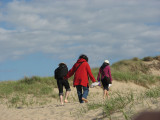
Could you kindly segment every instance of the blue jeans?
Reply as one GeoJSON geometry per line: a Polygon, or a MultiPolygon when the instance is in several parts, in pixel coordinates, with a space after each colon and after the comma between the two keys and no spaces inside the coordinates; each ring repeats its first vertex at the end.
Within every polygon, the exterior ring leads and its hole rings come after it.
{"type": "Polygon", "coordinates": [[[80,103],[83,103],[82,97],[86,99],[87,99],[88,94],[89,90],[89,88],[87,87],[85,87],[81,85],[77,85],[76,87],[79,100],[80,103]],[[83,88],[83,93],[82,91],[83,88]]]}

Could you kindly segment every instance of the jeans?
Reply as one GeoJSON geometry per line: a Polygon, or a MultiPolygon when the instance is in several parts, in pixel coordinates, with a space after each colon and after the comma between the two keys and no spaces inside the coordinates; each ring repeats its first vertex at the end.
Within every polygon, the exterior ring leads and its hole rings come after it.
{"type": "Polygon", "coordinates": [[[76,87],[79,100],[80,103],[83,103],[82,97],[86,99],[87,99],[88,94],[89,90],[89,88],[81,85],[77,85],[76,87]],[[82,91],[83,88],[83,93],[82,91]]]}

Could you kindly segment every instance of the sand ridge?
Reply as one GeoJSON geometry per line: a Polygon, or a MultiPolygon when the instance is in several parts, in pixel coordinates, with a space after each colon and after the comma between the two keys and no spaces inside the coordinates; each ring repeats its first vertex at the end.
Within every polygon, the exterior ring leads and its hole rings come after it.
{"type": "MultiPolygon", "coordinates": [[[[78,101],[77,93],[76,92],[76,88],[72,87],[71,89],[72,89],[71,93],[69,97],[70,102],[65,104],[64,106],[61,106],[59,100],[57,99],[54,100],[50,103],[46,105],[38,106],[34,106],[18,108],[9,108],[5,105],[4,104],[0,104],[0,120],[63,120],[61,119],[68,120],[77,120],[77,119],[81,120],[86,119],[91,120],[97,118],[97,116],[101,117],[103,116],[102,111],[101,109],[95,111],[91,111],[85,114],[81,117],[80,111],[78,110],[84,110],[80,108],[82,108],[85,107],[87,103],[81,104],[78,101]]],[[[117,92],[115,91],[122,92],[126,92],[131,90],[135,92],[142,92],[147,89],[143,87],[135,84],[134,83],[130,83],[120,82],[113,80],[113,83],[110,89],[110,94],[112,94],[112,92],[117,92]]],[[[88,98],[89,102],[95,102],[100,101],[102,100],[103,90],[101,87],[97,86],[93,88],[90,88],[89,90],[89,94],[88,98]]],[[[58,95],[58,90],[57,93],[58,95]]]]}

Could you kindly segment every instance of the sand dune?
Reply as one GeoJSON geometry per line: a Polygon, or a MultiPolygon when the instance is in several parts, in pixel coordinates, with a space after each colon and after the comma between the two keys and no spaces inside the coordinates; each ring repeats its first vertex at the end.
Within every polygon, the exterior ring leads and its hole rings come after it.
{"type": "MultiPolygon", "coordinates": [[[[76,119],[83,120],[85,119],[90,120],[94,120],[94,119],[103,117],[102,112],[102,110],[100,109],[93,111],[92,110],[82,116],[81,115],[79,110],[81,110],[81,108],[85,107],[87,103],[81,104],[80,105],[77,98],[76,89],[72,87],[72,91],[69,97],[70,103],[66,103],[64,106],[60,106],[60,104],[59,100],[54,100],[50,103],[46,105],[39,106],[35,106],[20,108],[9,108],[5,105],[4,104],[0,104],[0,120],[63,120],[78,120],[76,119]]],[[[113,80],[113,85],[112,83],[110,94],[112,94],[112,92],[117,92],[115,91],[122,92],[126,92],[131,90],[136,93],[142,92],[147,89],[141,86],[130,83],[126,83],[120,82],[113,80]]],[[[88,98],[89,102],[94,102],[103,100],[102,99],[102,95],[103,91],[102,88],[98,87],[92,88],[90,88],[90,90],[88,98]]],[[[58,90],[57,93],[58,95],[58,90]]]]}

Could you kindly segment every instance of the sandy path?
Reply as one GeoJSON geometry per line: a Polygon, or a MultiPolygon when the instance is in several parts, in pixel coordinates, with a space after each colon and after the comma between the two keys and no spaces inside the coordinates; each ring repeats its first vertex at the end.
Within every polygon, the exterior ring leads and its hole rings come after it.
{"type": "MultiPolygon", "coordinates": [[[[16,108],[7,108],[6,105],[4,105],[0,104],[0,120],[60,120],[64,119],[65,120],[69,120],[86,119],[91,120],[95,119],[98,115],[101,116],[102,116],[101,110],[93,111],[90,112],[85,115],[82,118],[76,117],[82,115],[76,110],[83,108],[86,104],[85,102],[82,106],[82,104],[79,104],[77,97],[76,90],[75,88],[72,88],[72,91],[70,97],[70,103],[67,103],[63,106],[59,106],[59,101],[55,100],[53,102],[46,105],[41,106],[37,106],[25,108],[18,109],[16,108]],[[74,97],[74,101],[73,99],[74,97]]],[[[145,88],[134,84],[132,83],[125,83],[114,81],[113,82],[110,93],[117,91],[122,92],[126,92],[131,90],[135,92],[141,92],[146,89],[145,88]]],[[[90,88],[89,94],[88,98],[89,102],[100,101],[102,100],[102,95],[103,91],[102,88],[98,87],[92,88],[90,88]]]]}
{"type": "Polygon", "coordinates": [[[23,108],[22,109],[10,108],[8,109],[6,106],[2,105],[0,107],[0,120],[60,120],[65,118],[65,120],[73,119],[74,120],[74,116],[71,114],[71,110],[73,112],[75,108],[81,107],[80,106],[78,102],[76,103],[69,103],[64,105],[66,106],[60,106],[56,104],[49,105],[37,107],[23,108]]]}

